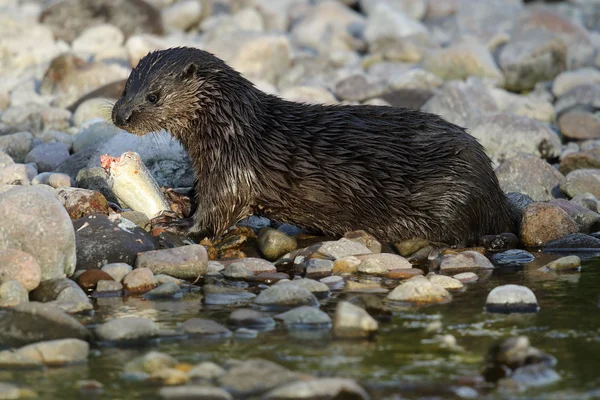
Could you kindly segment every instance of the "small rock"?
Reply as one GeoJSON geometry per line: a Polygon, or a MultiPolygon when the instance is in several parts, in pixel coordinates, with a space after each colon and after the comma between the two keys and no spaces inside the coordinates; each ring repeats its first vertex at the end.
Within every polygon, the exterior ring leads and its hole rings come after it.
{"type": "Polygon", "coordinates": [[[270,262],[264,259],[248,257],[249,258],[243,258],[234,260],[228,265],[235,264],[240,265],[250,270],[256,275],[262,273],[268,272],[269,273],[273,273],[277,271],[276,267],[270,262]]]}
{"type": "Polygon", "coordinates": [[[353,380],[344,378],[316,378],[309,381],[294,382],[277,388],[265,394],[265,400],[282,399],[297,400],[310,398],[313,399],[331,399],[346,398],[358,400],[366,400],[370,398],[365,390],[353,380]]]}
{"type": "Polygon", "coordinates": [[[523,245],[529,247],[540,247],[551,241],[561,238],[569,234],[577,232],[577,228],[575,224],[569,217],[567,213],[559,207],[548,203],[534,203],[524,208],[521,226],[520,239],[523,245]]]}
{"type": "Polygon", "coordinates": [[[499,267],[510,267],[519,266],[530,263],[535,260],[535,256],[529,252],[521,249],[512,249],[493,255],[491,261],[499,267]]]}
{"type": "Polygon", "coordinates": [[[216,364],[212,362],[203,362],[193,367],[188,373],[191,379],[200,379],[208,381],[212,381],[218,378],[226,373],[226,370],[216,364]]]}
{"type": "Polygon", "coordinates": [[[209,399],[212,400],[233,400],[234,398],[226,391],[220,388],[216,387],[193,385],[183,385],[185,386],[164,387],[159,390],[159,393],[162,399],[169,400],[209,399]]]}
{"type": "Polygon", "coordinates": [[[403,257],[407,257],[417,252],[417,251],[429,246],[430,242],[426,239],[412,239],[401,242],[395,243],[394,246],[403,257]]]}
{"type": "Polygon", "coordinates": [[[306,306],[302,306],[274,316],[275,318],[283,321],[285,326],[289,329],[319,329],[330,328],[332,323],[331,318],[324,312],[314,307],[306,306]]]}
{"type": "Polygon", "coordinates": [[[432,284],[440,286],[447,290],[460,290],[464,288],[464,286],[462,282],[454,278],[442,275],[428,275],[427,278],[432,284]]]}
{"type": "Polygon", "coordinates": [[[57,306],[68,312],[75,312],[94,309],[86,293],[72,280],[67,278],[57,278],[43,281],[42,281],[38,287],[30,293],[30,299],[34,301],[46,302],[52,302],[57,306]]]}
{"type": "Polygon", "coordinates": [[[106,272],[99,270],[87,270],[77,277],[77,282],[80,287],[85,291],[91,291],[95,290],[99,281],[113,281],[113,277],[106,272]]]}
{"type": "Polygon", "coordinates": [[[29,292],[39,286],[41,278],[41,270],[37,260],[31,255],[18,249],[5,248],[7,249],[0,250],[0,284],[9,281],[14,280],[20,283],[24,289],[29,292]]]}
{"type": "Polygon", "coordinates": [[[247,268],[241,263],[234,263],[227,266],[221,273],[226,277],[234,279],[243,279],[255,276],[254,275],[254,272],[247,268]]]}
{"type": "Polygon", "coordinates": [[[574,233],[553,241],[547,243],[543,248],[552,249],[566,249],[589,248],[600,248],[600,238],[594,236],[578,233],[574,233]]]}
{"type": "Polygon", "coordinates": [[[565,183],[565,177],[548,163],[536,156],[528,154],[522,154],[505,160],[496,170],[501,189],[505,192],[514,192],[526,194],[535,201],[548,201],[558,197],[562,197],[560,186],[565,183]]]}
{"type": "Polygon", "coordinates": [[[541,268],[543,270],[552,271],[556,271],[575,270],[579,269],[581,265],[581,259],[577,256],[573,255],[569,256],[558,258],[560,259],[555,260],[541,268]]]}
{"type": "Polygon", "coordinates": [[[581,169],[577,169],[568,173],[566,179],[560,186],[561,190],[570,197],[574,197],[585,193],[589,193],[595,196],[600,196],[600,169],[583,168],[581,169]]]}
{"type": "Polygon", "coordinates": [[[204,303],[208,305],[224,305],[243,304],[248,303],[254,299],[256,295],[240,288],[227,287],[223,287],[209,284],[202,287],[202,289],[204,296],[204,303]]]}
{"type": "Polygon", "coordinates": [[[345,301],[340,301],[336,308],[333,324],[333,332],[335,337],[342,338],[360,338],[371,337],[379,328],[377,321],[372,317],[363,309],[355,305],[345,301]]]}
{"type": "Polygon", "coordinates": [[[275,327],[275,321],[268,315],[262,312],[251,309],[243,308],[235,310],[231,313],[228,319],[228,324],[238,327],[245,327],[258,330],[267,330],[275,327]]]}
{"type": "Polygon", "coordinates": [[[464,284],[465,283],[469,283],[477,281],[479,279],[477,275],[475,273],[471,272],[463,272],[465,273],[460,273],[453,276],[454,279],[458,280],[464,284]]]}
{"type": "Polygon", "coordinates": [[[289,284],[298,286],[304,288],[308,290],[319,298],[326,297],[329,293],[329,287],[325,284],[315,280],[306,278],[300,278],[298,279],[294,279],[290,281],[280,281],[275,285],[285,285],[289,284]]]}
{"type": "Polygon", "coordinates": [[[95,294],[97,296],[106,296],[113,295],[118,296],[122,295],[123,289],[123,285],[119,282],[113,280],[107,281],[109,280],[102,280],[97,282],[95,294]]]}
{"type": "Polygon", "coordinates": [[[552,91],[555,97],[559,97],[566,93],[570,90],[580,85],[593,83],[596,84],[600,84],[600,71],[594,68],[588,67],[575,70],[566,71],[558,75],[554,80],[552,84],[552,91]]]}
{"type": "Polygon", "coordinates": [[[145,293],[155,288],[158,284],[154,275],[150,269],[146,268],[136,268],[125,276],[122,281],[124,288],[127,292],[134,293],[145,293]]]}
{"type": "Polygon", "coordinates": [[[191,0],[185,0],[173,4],[161,10],[161,12],[163,23],[168,29],[177,29],[185,31],[191,28],[199,22],[202,16],[203,6],[202,2],[191,0]]]}
{"type": "Polygon", "coordinates": [[[197,335],[206,337],[219,338],[229,337],[233,334],[230,330],[214,321],[206,319],[193,318],[184,322],[182,326],[184,332],[191,335],[197,335]]]}
{"type": "Polygon", "coordinates": [[[285,383],[294,382],[300,378],[297,374],[283,367],[269,361],[258,359],[253,359],[238,363],[232,367],[223,375],[218,378],[218,382],[221,387],[231,393],[234,398],[250,398],[254,396],[258,396],[271,389],[279,386],[285,383]]]}
{"type": "Polygon", "coordinates": [[[490,312],[537,312],[539,308],[535,294],[529,288],[519,285],[509,284],[496,287],[488,294],[486,301],[486,310],[490,312]]]}
{"type": "Polygon", "coordinates": [[[356,241],[364,245],[374,253],[380,253],[382,248],[381,244],[375,237],[363,230],[354,231],[348,232],[344,235],[344,238],[356,241]]]}
{"type": "Polygon", "coordinates": [[[31,150],[33,146],[33,135],[29,132],[19,132],[11,134],[5,135],[0,135],[0,150],[2,151],[12,158],[16,163],[20,163],[24,162],[26,156],[31,150]]]}
{"type": "Polygon", "coordinates": [[[333,265],[333,273],[336,274],[350,275],[358,272],[358,267],[362,261],[358,257],[352,256],[346,256],[336,260],[333,265]]]}
{"type": "Polygon", "coordinates": [[[276,260],[287,253],[297,249],[297,243],[295,239],[278,230],[271,228],[264,228],[260,230],[258,237],[258,244],[261,252],[265,258],[271,261],[276,260]]]}
{"type": "Polygon", "coordinates": [[[583,110],[571,110],[560,115],[558,122],[559,129],[564,136],[572,140],[583,140],[600,138],[600,117],[593,113],[583,110]]]}
{"type": "Polygon", "coordinates": [[[440,271],[452,271],[474,269],[493,269],[494,267],[492,263],[483,255],[478,252],[472,251],[465,251],[455,254],[446,254],[441,257],[440,271]]]}
{"type": "Polygon", "coordinates": [[[335,290],[342,289],[344,286],[344,278],[340,276],[329,276],[324,278],[320,279],[320,282],[326,284],[329,288],[331,290],[335,290]]]}
{"type": "Polygon", "coordinates": [[[386,272],[385,277],[391,279],[407,279],[411,278],[415,276],[422,275],[424,274],[423,270],[416,268],[405,269],[407,268],[403,269],[400,269],[390,270],[386,272]]]}
{"type": "Polygon", "coordinates": [[[379,253],[375,254],[359,257],[362,261],[358,267],[358,272],[373,275],[382,275],[391,270],[404,269],[411,269],[412,265],[403,257],[399,255],[388,253],[379,253]]]}
{"type": "Polygon", "coordinates": [[[270,287],[261,292],[254,300],[254,303],[260,306],[275,308],[291,308],[305,305],[316,306],[319,304],[315,295],[305,288],[296,285],[288,284],[279,284],[270,287]]]}
{"type": "Polygon", "coordinates": [[[421,276],[416,276],[402,283],[387,295],[387,299],[393,301],[398,301],[414,303],[432,303],[447,302],[452,300],[452,295],[445,289],[443,287],[433,283],[421,276]]]}
{"type": "Polygon", "coordinates": [[[125,276],[134,269],[129,265],[124,263],[113,263],[111,264],[106,264],[101,270],[107,273],[117,282],[121,282],[125,276]]]}
{"type": "Polygon", "coordinates": [[[29,296],[27,291],[18,281],[14,280],[7,280],[0,283],[0,308],[14,307],[18,305],[29,301],[29,296]]]}
{"type": "Polygon", "coordinates": [[[78,339],[61,339],[56,340],[34,343],[21,348],[16,351],[19,355],[48,366],[61,366],[70,364],[86,362],[89,354],[89,344],[85,341],[78,339]]]}
{"type": "Polygon", "coordinates": [[[550,203],[558,206],[565,211],[576,225],[579,233],[590,233],[600,231],[600,214],[599,214],[566,199],[555,199],[550,203]]]}
{"type": "Polygon", "coordinates": [[[330,276],[333,272],[334,266],[334,262],[330,260],[313,258],[306,263],[306,268],[305,275],[307,278],[316,279],[330,276]]]}
{"type": "Polygon", "coordinates": [[[138,255],[135,265],[136,268],[148,268],[155,274],[166,274],[181,279],[189,279],[193,280],[203,277],[206,273],[208,261],[208,256],[205,247],[201,245],[188,245],[175,248],[145,252],[138,255]]]}
{"type": "Polygon", "coordinates": [[[314,246],[314,250],[337,259],[348,256],[355,255],[370,254],[373,252],[364,245],[355,241],[346,238],[342,238],[336,241],[328,241],[314,246]]]}
{"type": "Polygon", "coordinates": [[[58,142],[46,142],[48,143],[43,143],[35,147],[29,152],[25,158],[25,163],[35,163],[39,172],[51,172],[55,170],[57,166],[66,160],[70,156],[68,148],[65,144],[58,142]]]}
{"type": "Polygon", "coordinates": [[[385,3],[379,2],[372,11],[368,18],[364,33],[365,39],[370,43],[374,43],[380,40],[392,38],[395,39],[418,34],[427,34],[427,28],[422,24],[417,21],[410,19],[405,13],[400,10],[394,9],[385,3]]]}
{"type": "Polygon", "coordinates": [[[35,185],[36,184],[45,184],[55,188],[72,187],[74,182],[68,175],[60,173],[48,172],[44,172],[34,177],[31,183],[35,185]]]}
{"type": "Polygon", "coordinates": [[[12,384],[8,383],[0,382],[0,398],[3,399],[9,400],[16,399],[20,399],[21,397],[21,393],[18,387],[12,384]]]}
{"type": "Polygon", "coordinates": [[[36,168],[31,164],[12,164],[0,169],[0,183],[5,184],[10,184],[29,185],[37,174],[36,168]]]}
{"type": "Polygon", "coordinates": [[[144,298],[149,299],[169,299],[180,298],[183,296],[183,292],[179,286],[175,283],[171,282],[166,283],[162,284],[156,288],[144,294],[144,298]]]}
{"type": "Polygon", "coordinates": [[[97,327],[95,332],[97,337],[102,341],[117,342],[146,339],[156,337],[159,333],[159,327],[151,320],[145,318],[135,317],[125,317],[121,318],[113,319],[97,327]]]}
{"type": "Polygon", "coordinates": [[[57,198],[63,205],[69,214],[70,218],[74,220],[95,214],[109,215],[109,206],[105,197],[99,192],[86,189],[66,187],[62,187],[56,190],[55,194],[57,198]]]}

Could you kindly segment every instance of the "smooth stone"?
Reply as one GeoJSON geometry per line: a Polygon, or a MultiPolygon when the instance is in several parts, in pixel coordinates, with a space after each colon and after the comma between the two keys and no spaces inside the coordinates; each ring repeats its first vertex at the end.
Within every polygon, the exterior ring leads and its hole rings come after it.
{"type": "Polygon", "coordinates": [[[365,310],[351,303],[345,301],[341,301],[337,304],[333,320],[333,333],[335,337],[342,338],[367,338],[372,336],[379,328],[378,322],[365,310]]]}
{"type": "Polygon", "coordinates": [[[581,259],[577,256],[574,255],[570,256],[562,257],[547,264],[540,269],[544,270],[555,271],[576,270],[581,267],[581,259]]]}
{"type": "Polygon", "coordinates": [[[162,399],[169,400],[190,400],[194,399],[199,400],[232,400],[235,398],[226,391],[217,387],[194,385],[182,385],[184,386],[164,387],[160,388],[159,393],[162,399]]]}
{"type": "Polygon", "coordinates": [[[29,296],[28,292],[18,281],[14,280],[7,280],[0,283],[0,308],[14,307],[18,305],[29,301],[29,296]]]}
{"type": "Polygon", "coordinates": [[[291,308],[305,305],[316,306],[319,304],[317,298],[309,290],[299,286],[290,284],[277,284],[264,290],[254,299],[254,303],[260,306],[272,308],[277,308],[281,307],[286,308],[291,308]]]}
{"type": "Polygon", "coordinates": [[[83,290],[87,291],[91,291],[95,290],[99,281],[109,281],[114,280],[112,276],[106,272],[99,270],[88,270],[85,271],[77,277],[77,283],[83,290]]]}
{"type": "Polygon", "coordinates": [[[106,216],[99,214],[94,214],[73,221],[72,226],[76,231],[77,251],[77,269],[100,269],[104,266],[111,263],[125,263],[133,265],[138,257],[138,253],[144,253],[155,249],[157,245],[155,238],[132,222],[117,215],[106,216]]]}
{"type": "Polygon", "coordinates": [[[554,240],[556,240],[578,231],[577,227],[566,212],[559,207],[548,203],[540,203],[533,203],[526,207],[523,211],[520,233],[520,239],[522,244],[527,247],[540,247],[554,240]]]}
{"type": "Polygon", "coordinates": [[[183,296],[183,292],[179,286],[175,283],[171,282],[167,282],[144,294],[143,298],[150,299],[169,299],[180,298],[183,296]]]}
{"type": "Polygon", "coordinates": [[[33,256],[23,251],[16,249],[7,248],[0,250],[0,284],[12,280],[18,281],[28,292],[36,288],[40,284],[41,276],[41,270],[38,262],[33,256]]]}
{"type": "Polygon", "coordinates": [[[404,241],[393,244],[402,257],[407,257],[415,253],[423,248],[428,247],[430,244],[429,240],[425,239],[412,239],[404,241]]]}
{"type": "Polygon", "coordinates": [[[208,261],[208,257],[207,252],[204,246],[193,244],[169,249],[150,251],[144,252],[138,255],[135,265],[136,268],[148,268],[155,274],[166,274],[181,279],[187,279],[194,280],[203,277],[206,273],[208,261]]]}
{"type": "Polygon", "coordinates": [[[231,331],[222,325],[214,321],[207,319],[193,318],[186,321],[182,324],[182,328],[185,333],[192,335],[196,335],[205,337],[216,338],[224,338],[229,337],[233,334],[231,331]]]}
{"type": "Polygon", "coordinates": [[[78,309],[83,310],[89,310],[93,309],[90,299],[78,284],[69,278],[55,278],[57,279],[45,280],[35,290],[30,293],[30,298],[32,301],[49,302],[54,302],[65,311],[78,309]]]}
{"type": "Polygon", "coordinates": [[[464,284],[474,282],[478,280],[479,278],[476,273],[470,272],[463,272],[465,273],[460,273],[453,276],[453,278],[458,280],[464,284]]]}
{"type": "Polygon", "coordinates": [[[188,283],[183,280],[164,274],[155,275],[158,284],[161,285],[168,283],[173,283],[179,286],[188,283]]]}
{"type": "Polygon", "coordinates": [[[218,378],[226,373],[226,370],[213,362],[207,361],[199,364],[193,367],[188,373],[188,374],[192,380],[196,379],[200,379],[208,381],[212,381],[218,378]]]}
{"type": "Polygon", "coordinates": [[[383,277],[391,279],[407,279],[424,274],[423,270],[416,268],[411,268],[409,269],[406,268],[402,269],[388,270],[383,277]]]}
{"type": "Polygon", "coordinates": [[[162,370],[176,367],[178,363],[178,360],[167,354],[153,350],[128,362],[124,365],[124,372],[129,373],[136,373],[134,372],[149,374],[153,374],[162,370]]]}
{"type": "Polygon", "coordinates": [[[2,151],[12,158],[15,163],[20,163],[24,162],[26,155],[32,150],[34,138],[31,132],[19,132],[5,135],[0,135],[0,151],[2,151]]]}
{"type": "Polygon", "coordinates": [[[440,286],[447,290],[460,290],[464,288],[464,286],[462,282],[454,278],[442,275],[428,275],[427,278],[431,283],[435,285],[440,286]]]}
{"type": "Polygon", "coordinates": [[[87,328],[74,318],[70,316],[56,307],[47,304],[36,302],[28,302],[18,305],[11,309],[9,313],[0,315],[0,342],[7,346],[17,346],[37,342],[51,340],[71,338],[86,340],[90,339],[90,333],[87,328]]]}
{"type": "Polygon", "coordinates": [[[69,214],[70,218],[74,220],[95,214],[109,215],[109,207],[107,199],[99,192],[91,190],[78,188],[60,188],[55,191],[56,197],[63,205],[69,214]]]}
{"type": "Polygon", "coordinates": [[[225,266],[221,263],[222,262],[209,260],[208,263],[206,275],[219,275],[225,268],[225,266]]]}
{"type": "Polygon", "coordinates": [[[410,262],[403,257],[399,255],[388,253],[378,253],[375,254],[359,257],[362,260],[358,267],[358,272],[371,275],[383,275],[391,270],[400,269],[409,269],[413,267],[410,262]]]}
{"type": "Polygon", "coordinates": [[[388,305],[384,301],[381,297],[375,294],[357,294],[359,295],[354,295],[347,301],[365,310],[373,317],[377,319],[388,319],[392,317],[392,313],[388,305]]]}
{"type": "Polygon", "coordinates": [[[18,386],[9,383],[1,382],[0,383],[0,399],[7,400],[20,399],[21,397],[21,392],[18,386]]]}
{"type": "Polygon", "coordinates": [[[297,374],[281,366],[269,361],[260,359],[251,359],[232,366],[224,375],[220,376],[217,380],[222,389],[227,390],[235,398],[250,398],[253,396],[258,396],[273,388],[278,387],[285,383],[294,382],[300,378],[297,374]]]}
{"type": "Polygon", "coordinates": [[[264,228],[260,230],[257,238],[259,247],[261,252],[265,258],[271,261],[274,261],[287,253],[297,249],[297,244],[296,239],[278,230],[271,228],[264,228]]]}
{"type": "Polygon", "coordinates": [[[334,266],[334,262],[330,260],[316,258],[312,258],[307,261],[305,275],[307,278],[316,279],[330,276],[333,272],[334,266]]]}
{"type": "Polygon", "coordinates": [[[339,259],[348,256],[354,255],[371,254],[372,252],[370,249],[361,243],[346,238],[342,238],[336,241],[327,241],[317,245],[315,245],[314,249],[325,255],[331,256],[335,259],[339,259]]]}
{"type": "Polygon", "coordinates": [[[427,28],[421,23],[410,18],[401,10],[395,9],[382,2],[378,2],[369,14],[364,33],[365,39],[371,44],[383,39],[396,39],[408,36],[422,34],[427,34],[427,28]]]}
{"type": "Polygon", "coordinates": [[[326,296],[329,292],[329,287],[325,284],[315,280],[307,278],[298,278],[288,281],[280,281],[275,285],[289,284],[298,286],[304,288],[308,290],[312,293],[319,297],[326,296]]]}
{"type": "Polygon", "coordinates": [[[600,138],[600,118],[595,113],[582,110],[573,110],[561,114],[558,120],[558,125],[561,132],[566,138],[573,140],[583,140],[600,138]]]}
{"type": "Polygon", "coordinates": [[[564,249],[591,248],[595,249],[600,248],[600,238],[595,236],[579,233],[575,233],[563,237],[559,239],[549,242],[543,247],[546,249],[564,249]]]}
{"type": "Polygon", "coordinates": [[[548,201],[558,197],[563,197],[560,188],[565,182],[566,178],[548,163],[536,156],[529,154],[522,154],[510,158],[501,163],[496,172],[501,189],[505,192],[512,192],[523,193],[527,195],[535,201],[548,201]]]}
{"type": "Polygon", "coordinates": [[[276,319],[282,320],[285,326],[289,329],[319,329],[330,328],[332,324],[331,318],[324,312],[314,307],[308,306],[301,306],[275,316],[276,319]]]}
{"type": "Polygon", "coordinates": [[[229,265],[221,272],[224,277],[235,279],[242,279],[252,277],[254,276],[254,272],[247,268],[241,263],[234,263],[229,265]]]}
{"type": "Polygon", "coordinates": [[[529,252],[521,249],[512,249],[500,253],[494,254],[491,259],[492,262],[499,267],[519,266],[522,265],[527,264],[535,260],[535,256],[529,252]]]}
{"type": "Polygon", "coordinates": [[[356,241],[364,245],[368,248],[374,253],[380,253],[382,248],[381,243],[372,235],[363,230],[357,230],[355,231],[351,231],[344,234],[344,238],[356,241]]]}
{"type": "Polygon", "coordinates": [[[252,301],[257,297],[255,293],[251,293],[241,288],[223,287],[209,284],[203,286],[202,289],[204,296],[203,302],[208,305],[225,305],[246,304],[252,301]]]}
{"type": "Polygon", "coordinates": [[[593,83],[596,84],[600,84],[600,71],[594,68],[588,67],[563,72],[556,77],[552,83],[552,92],[557,98],[568,92],[570,90],[580,85],[593,83]]]}
{"type": "Polygon", "coordinates": [[[592,211],[587,208],[566,199],[556,199],[551,201],[550,203],[558,206],[565,211],[576,225],[579,233],[591,233],[600,231],[600,214],[592,211]]]}
{"type": "Polygon", "coordinates": [[[73,186],[74,182],[73,183],[72,178],[65,174],[52,172],[44,172],[37,175],[32,179],[31,183],[34,185],[39,184],[43,184],[48,185],[56,189],[57,188],[69,187],[73,186]]]}
{"type": "Polygon", "coordinates": [[[163,22],[166,28],[170,30],[174,29],[176,30],[187,31],[195,25],[199,23],[203,15],[203,3],[195,1],[185,0],[173,4],[160,10],[163,22]]]}
{"type": "Polygon", "coordinates": [[[52,172],[63,162],[70,157],[68,148],[64,143],[58,142],[47,142],[34,147],[27,155],[25,158],[25,163],[35,163],[39,172],[52,172]]]}
{"type": "Polygon", "coordinates": [[[12,164],[0,169],[0,184],[17,184],[25,186],[30,185],[38,173],[37,170],[33,164],[12,164]]]}
{"type": "Polygon", "coordinates": [[[490,312],[537,312],[539,308],[535,294],[527,287],[520,285],[509,284],[500,286],[499,286],[491,290],[486,299],[486,310],[490,312]]]}
{"type": "Polygon", "coordinates": [[[245,308],[241,309],[237,309],[230,314],[228,318],[228,324],[237,327],[245,327],[260,330],[266,330],[275,327],[275,322],[272,317],[262,312],[252,309],[245,308]]]}
{"type": "Polygon", "coordinates": [[[0,151],[0,170],[6,167],[6,166],[13,165],[14,163],[13,159],[5,152],[1,150],[0,151]]]}
{"type": "Polygon", "coordinates": [[[60,340],[45,341],[32,344],[19,348],[16,352],[21,356],[35,361],[48,366],[61,366],[71,364],[87,362],[89,351],[89,344],[85,341],[78,339],[58,339],[60,340]]]}
{"type": "MultiPolygon", "coordinates": [[[[8,369],[42,369],[43,365],[41,361],[29,358],[22,355],[13,349],[0,351],[0,367],[8,369]]],[[[1,393],[1,387],[0,390],[0,399],[2,398],[1,393]]]]}
{"type": "Polygon", "coordinates": [[[263,396],[267,400],[276,400],[287,399],[291,400],[314,399],[339,399],[346,398],[356,400],[367,400],[371,398],[366,391],[355,381],[351,379],[339,378],[318,378],[308,381],[295,382],[279,387],[268,392],[263,396]]]}
{"type": "Polygon", "coordinates": [[[41,270],[41,280],[63,277],[72,275],[75,269],[76,259],[75,232],[70,218],[61,203],[49,192],[38,187],[17,187],[0,194],[0,222],[0,248],[16,248],[28,253],[35,257],[41,270]]]}
{"type": "Polygon", "coordinates": [[[253,272],[255,275],[266,272],[272,273],[277,271],[276,267],[270,262],[266,260],[258,258],[249,257],[245,258],[237,259],[228,265],[236,264],[241,265],[253,272]]]}
{"type": "Polygon", "coordinates": [[[570,197],[574,197],[585,193],[589,193],[595,196],[600,196],[600,169],[594,168],[583,168],[572,171],[567,174],[566,179],[561,185],[560,189],[570,197]]]}
{"type": "Polygon", "coordinates": [[[246,339],[253,339],[258,337],[260,331],[246,328],[239,328],[234,332],[234,336],[237,338],[246,339]]]}
{"type": "Polygon", "coordinates": [[[156,337],[159,333],[159,327],[155,322],[147,318],[133,317],[124,317],[122,318],[113,319],[104,323],[96,328],[95,333],[99,340],[104,341],[113,342],[134,341],[156,337]]]}
{"type": "Polygon", "coordinates": [[[112,280],[102,280],[97,282],[96,291],[95,289],[95,294],[99,295],[104,296],[108,294],[112,294],[120,296],[123,292],[123,286],[120,282],[112,280]]]}
{"type": "Polygon", "coordinates": [[[134,293],[145,293],[155,288],[158,284],[157,280],[151,270],[147,268],[136,268],[125,276],[122,281],[124,288],[127,292],[134,293]]]}
{"type": "Polygon", "coordinates": [[[372,293],[377,293],[384,294],[389,292],[389,289],[383,287],[377,283],[373,283],[369,282],[369,283],[358,282],[350,280],[346,280],[345,283],[345,292],[372,293]]]}
{"type": "Polygon", "coordinates": [[[423,276],[415,276],[399,285],[386,296],[387,300],[415,303],[444,303],[452,300],[452,295],[443,287],[433,283],[423,276]]]}
{"type": "Polygon", "coordinates": [[[485,256],[478,252],[474,251],[465,251],[455,254],[446,254],[441,257],[440,271],[452,271],[474,269],[493,269],[494,267],[492,263],[485,256]]]}
{"type": "Polygon", "coordinates": [[[132,266],[125,263],[110,263],[112,264],[107,264],[101,268],[102,271],[108,273],[116,282],[121,282],[125,276],[133,270],[132,266]]]}
{"type": "Polygon", "coordinates": [[[334,261],[332,273],[342,275],[350,275],[354,274],[358,272],[358,267],[362,261],[358,257],[354,256],[345,256],[334,261]]]}
{"type": "Polygon", "coordinates": [[[345,282],[343,277],[339,276],[328,276],[319,280],[322,283],[326,284],[329,288],[331,290],[335,290],[342,289],[344,286],[345,282]]]}

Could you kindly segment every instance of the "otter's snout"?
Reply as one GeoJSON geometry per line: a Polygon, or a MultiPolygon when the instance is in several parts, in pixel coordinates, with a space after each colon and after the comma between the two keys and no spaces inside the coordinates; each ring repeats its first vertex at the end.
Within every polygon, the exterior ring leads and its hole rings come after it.
{"type": "Polygon", "coordinates": [[[118,104],[115,104],[112,115],[114,124],[118,126],[123,126],[129,123],[131,119],[132,114],[132,110],[122,106],[118,104]]]}

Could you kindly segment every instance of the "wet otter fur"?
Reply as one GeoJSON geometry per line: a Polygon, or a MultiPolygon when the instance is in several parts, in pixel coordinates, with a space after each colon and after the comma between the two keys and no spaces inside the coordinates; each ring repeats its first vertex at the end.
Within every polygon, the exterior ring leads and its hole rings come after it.
{"type": "Polygon", "coordinates": [[[114,124],[131,133],[140,135],[165,129],[183,144],[191,159],[195,173],[196,210],[190,218],[162,222],[156,225],[165,230],[182,235],[217,238],[240,219],[255,214],[333,235],[342,235],[348,231],[363,229],[383,241],[393,242],[414,238],[424,238],[449,244],[468,243],[482,235],[516,231],[518,215],[500,188],[489,159],[481,145],[463,129],[435,115],[412,110],[382,106],[312,105],[292,102],[264,93],[220,59],[200,49],[179,47],[148,53],[132,71],[121,97],[114,105],[112,116],[114,124]]]}

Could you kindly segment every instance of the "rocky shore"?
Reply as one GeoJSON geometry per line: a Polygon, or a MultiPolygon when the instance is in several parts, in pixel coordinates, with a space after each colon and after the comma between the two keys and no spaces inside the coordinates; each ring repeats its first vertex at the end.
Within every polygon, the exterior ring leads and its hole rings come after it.
{"type": "MultiPolygon", "coordinates": [[[[536,280],[556,280],[581,273],[582,254],[600,253],[600,67],[600,3],[596,1],[524,2],[517,0],[135,0],[65,1],[3,0],[0,11],[0,369],[11,371],[55,369],[84,364],[107,348],[126,349],[165,343],[253,341],[274,330],[289,335],[319,334],[335,343],[375,341],[402,309],[419,313],[428,307],[452,307],[455,297],[466,297],[493,276],[535,265],[536,280]],[[165,233],[153,234],[147,209],[126,200],[101,163],[101,156],[119,157],[129,151],[137,153],[145,171],[163,190],[158,195],[179,212],[186,209],[194,176],[183,148],[165,132],[135,138],[110,123],[111,104],[119,97],[130,70],[148,51],[181,45],[203,48],[224,59],[263,90],[293,101],[385,105],[425,110],[467,128],[487,149],[503,189],[523,213],[519,235],[484,236],[474,248],[447,248],[422,240],[383,244],[364,231],[349,232],[342,238],[316,237],[296,227],[254,216],[240,222],[218,241],[198,243],[165,233]],[[113,315],[105,311],[112,300],[130,298],[153,304],[197,301],[199,306],[226,314],[217,319],[202,311],[173,325],[134,310],[113,315]]],[[[157,385],[160,397],[168,399],[291,399],[378,398],[365,382],[340,375],[318,376],[257,357],[192,362],[150,348],[118,369],[118,381],[157,385]]],[[[489,387],[513,393],[558,382],[555,358],[533,347],[525,335],[499,338],[481,367],[481,375],[462,385],[445,387],[435,394],[444,397],[476,398],[489,387]]],[[[479,312],[504,317],[535,315],[546,306],[528,286],[508,280],[489,289],[479,312]]],[[[20,386],[0,376],[0,399],[29,398],[37,388],[20,386]]],[[[429,340],[453,351],[460,347],[454,335],[432,328],[429,340]]],[[[73,382],[79,393],[101,393],[104,386],[98,377],[73,382]]]]}

